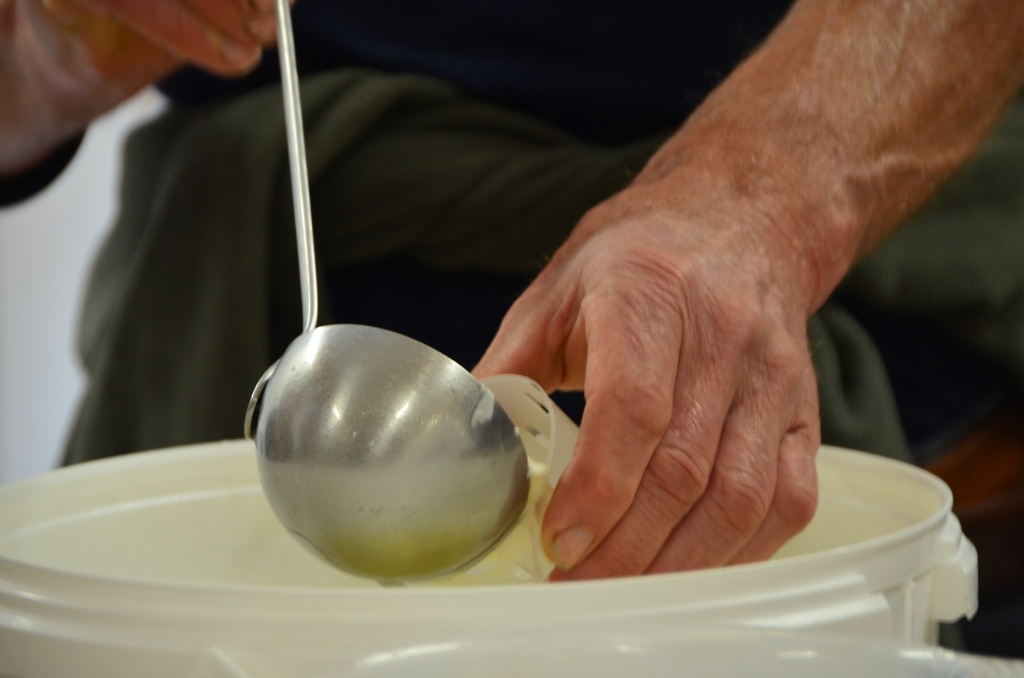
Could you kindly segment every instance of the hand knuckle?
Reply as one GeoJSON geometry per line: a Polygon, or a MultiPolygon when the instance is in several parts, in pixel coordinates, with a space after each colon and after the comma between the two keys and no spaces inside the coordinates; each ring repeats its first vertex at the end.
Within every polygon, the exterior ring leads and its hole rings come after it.
{"type": "Polygon", "coordinates": [[[726,472],[719,475],[721,479],[715,497],[719,510],[715,512],[720,518],[724,530],[729,533],[748,534],[754,531],[764,522],[771,505],[771,493],[762,480],[746,472],[726,472]]]}
{"type": "Polygon", "coordinates": [[[703,455],[682,447],[663,444],[653,455],[649,467],[648,477],[656,493],[667,499],[670,504],[681,506],[692,504],[703,495],[709,485],[712,469],[711,461],[703,455]]]}
{"type": "Polygon", "coordinates": [[[766,360],[770,369],[784,376],[787,382],[796,383],[801,379],[804,373],[805,359],[808,355],[806,349],[801,347],[799,343],[786,336],[771,343],[765,353],[766,360]]]}
{"type": "Polygon", "coordinates": [[[796,444],[801,447],[800,457],[801,467],[797,472],[787,473],[780,477],[780,483],[777,489],[774,509],[785,524],[790,526],[794,533],[807,525],[813,518],[817,509],[819,498],[817,474],[814,464],[814,453],[818,449],[820,438],[819,428],[807,427],[790,434],[796,444]]]}
{"type": "Polygon", "coordinates": [[[628,382],[623,382],[615,387],[611,396],[615,402],[614,406],[622,413],[639,438],[660,439],[668,426],[671,413],[671,397],[664,387],[658,384],[654,378],[641,376],[628,382]]]}
{"type": "Polygon", "coordinates": [[[716,325],[722,329],[725,336],[731,335],[744,342],[749,342],[762,335],[765,323],[764,316],[764,309],[754,300],[744,296],[740,297],[719,299],[715,311],[716,325]]]}
{"type": "Polygon", "coordinates": [[[819,498],[816,483],[812,482],[802,482],[800,483],[787,483],[784,488],[777,493],[776,504],[775,508],[784,524],[790,527],[794,533],[805,527],[813,518],[816,512],[819,498]]]}

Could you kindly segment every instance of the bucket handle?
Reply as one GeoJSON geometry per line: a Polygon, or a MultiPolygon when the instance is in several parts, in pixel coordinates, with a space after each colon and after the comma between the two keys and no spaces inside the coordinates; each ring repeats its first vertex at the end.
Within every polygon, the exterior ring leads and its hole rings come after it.
{"type": "Polygon", "coordinates": [[[964,617],[971,619],[978,609],[978,560],[976,548],[963,533],[958,519],[951,512],[947,517],[938,541],[939,561],[933,571],[931,605],[932,616],[939,621],[952,622],[964,617]]]}

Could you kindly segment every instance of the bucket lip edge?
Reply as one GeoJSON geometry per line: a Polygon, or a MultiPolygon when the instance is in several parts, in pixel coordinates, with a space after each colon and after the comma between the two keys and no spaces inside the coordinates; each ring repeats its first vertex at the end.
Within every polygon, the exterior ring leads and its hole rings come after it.
{"type": "MultiPolygon", "coordinates": [[[[792,579],[794,566],[805,575],[819,571],[829,564],[840,566],[852,558],[904,546],[941,527],[952,508],[952,494],[945,483],[923,470],[906,463],[851,449],[822,445],[821,452],[847,463],[889,465],[928,483],[945,496],[943,508],[922,521],[885,535],[805,555],[683,573],[670,573],[624,578],[559,583],[556,590],[546,582],[459,587],[421,586],[392,589],[369,586],[362,587],[230,585],[179,581],[158,581],[81,572],[33,563],[0,554],[0,594],[4,593],[5,583],[19,584],[21,592],[53,602],[55,589],[72,594],[65,600],[70,604],[102,603],[105,608],[110,608],[110,594],[116,590],[116,599],[133,599],[125,608],[139,613],[139,599],[131,593],[169,600],[187,598],[194,601],[236,601],[241,596],[260,605],[248,605],[234,616],[252,613],[286,600],[303,601],[304,605],[317,600],[328,600],[325,609],[335,605],[337,599],[372,599],[375,605],[391,600],[409,603],[414,599],[430,602],[443,595],[446,600],[467,598],[476,602],[482,592],[491,597],[533,598],[539,595],[549,598],[553,590],[566,591],[558,597],[589,596],[610,588],[617,592],[641,591],[653,587],[656,592],[664,592],[666,584],[681,584],[683,576],[691,588],[700,589],[708,578],[720,578],[724,573],[734,578],[739,577],[744,585],[755,579],[763,583],[766,576],[776,580],[792,579]]],[[[175,454],[179,462],[185,457],[205,457],[213,453],[223,457],[247,455],[251,441],[228,440],[155,450],[57,469],[67,478],[87,477],[113,463],[132,467],[149,463],[141,455],[175,454]]],[[[850,571],[817,574],[814,579],[822,582],[850,571]]],[[[0,488],[0,498],[10,488],[37,480],[39,476],[0,488]]],[[[187,607],[194,615],[195,607],[187,607]]]]}

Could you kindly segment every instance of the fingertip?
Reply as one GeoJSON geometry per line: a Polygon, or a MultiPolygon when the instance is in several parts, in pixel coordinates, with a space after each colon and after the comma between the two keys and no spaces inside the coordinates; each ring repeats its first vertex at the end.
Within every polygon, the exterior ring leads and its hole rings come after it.
{"type": "Polygon", "coordinates": [[[551,542],[548,550],[552,560],[559,569],[566,570],[571,569],[584,559],[592,549],[596,540],[596,536],[592,530],[582,526],[574,526],[561,531],[555,535],[551,542]]]}
{"type": "Polygon", "coordinates": [[[244,45],[229,39],[220,39],[219,52],[225,66],[224,70],[226,75],[232,75],[245,73],[255,68],[262,58],[262,48],[257,45],[244,45]]]}
{"type": "Polygon", "coordinates": [[[599,547],[632,507],[655,443],[621,434],[610,413],[588,401],[576,446],[553,491],[543,521],[543,542],[550,558],[563,570],[574,568],[599,547]]]}

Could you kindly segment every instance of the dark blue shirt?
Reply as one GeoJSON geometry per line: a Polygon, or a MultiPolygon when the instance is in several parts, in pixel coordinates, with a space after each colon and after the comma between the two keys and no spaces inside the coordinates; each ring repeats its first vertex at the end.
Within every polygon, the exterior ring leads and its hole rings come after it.
{"type": "MultiPolygon", "coordinates": [[[[297,0],[293,16],[299,68],[306,74],[349,65],[431,74],[452,82],[479,98],[530,113],[596,142],[619,142],[675,128],[707,93],[768,34],[790,4],[782,0],[714,0],[706,3],[633,0],[627,3],[589,0],[297,0]]],[[[219,80],[190,69],[165,82],[164,89],[175,101],[196,102],[278,80],[276,59],[267,57],[255,73],[236,82],[219,80]]]]}

